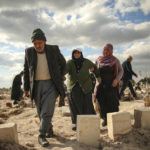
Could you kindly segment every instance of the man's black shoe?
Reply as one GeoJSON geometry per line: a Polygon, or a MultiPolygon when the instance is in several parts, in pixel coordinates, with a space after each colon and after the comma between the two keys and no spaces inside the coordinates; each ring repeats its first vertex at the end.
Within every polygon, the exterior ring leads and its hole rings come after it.
{"type": "Polygon", "coordinates": [[[58,106],[59,107],[65,106],[65,104],[64,100],[60,100],[58,106]]]}
{"type": "Polygon", "coordinates": [[[49,133],[46,133],[46,138],[50,138],[54,136],[54,134],[53,129],[51,129],[47,132],[49,133]]]}
{"type": "Polygon", "coordinates": [[[75,131],[76,131],[76,126],[72,127],[72,130],[75,131]]]}
{"type": "Polygon", "coordinates": [[[107,125],[107,120],[105,118],[102,123],[102,125],[103,127],[107,125]]]}
{"type": "Polygon", "coordinates": [[[43,147],[45,147],[49,146],[49,142],[47,141],[45,137],[41,136],[39,136],[38,139],[39,144],[43,147]]]}
{"type": "Polygon", "coordinates": [[[19,103],[18,102],[16,99],[13,103],[14,105],[19,103]]]}

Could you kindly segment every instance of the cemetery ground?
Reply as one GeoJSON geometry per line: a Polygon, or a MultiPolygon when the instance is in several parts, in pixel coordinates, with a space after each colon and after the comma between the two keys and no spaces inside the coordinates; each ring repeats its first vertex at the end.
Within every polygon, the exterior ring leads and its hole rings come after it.
{"type": "MultiPolygon", "coordinates": [[[[49,147],[45,148],[41,147],[38,143],[37,136],[38,138],[39,120],[37,116],[36,107],[32,108],[30,99],[22,100],[19,105],[6,106],[7,101],[13,103],[10,99],[10,91],[0,91],[0,125],[7,123],[13,122],[17,124],[17,129],[19,144],[4,142],[0,142],[0,150],[50,150],[48,149],[55,150],[97,150],[95,149],[104,150],[150,150],[150,129],[134,128],[134,108],[145,108],[143,97],[141,96],[140,100],[122,101],[120,103],[120,111],[130,112],[131,116],[132,125],[132,129],[127,135],[121,136],[115,140],[111,140],[108,135],[108,131],[107,127],[102,127],[100,121],[100,129],[99,148],[94,148],[94,147],[79,143],[77,140],[76,132],[72,130],[71,116],[62,116],[62,108],[57,106],[58,104],[56,103],[55,111],[52,123],[53,123],[53,128],[55,136],[52,138],[48,138],[49,143],[50,143],[49,147]]],[[[68,105],[66,100],[66,106],[68,105]]]]}

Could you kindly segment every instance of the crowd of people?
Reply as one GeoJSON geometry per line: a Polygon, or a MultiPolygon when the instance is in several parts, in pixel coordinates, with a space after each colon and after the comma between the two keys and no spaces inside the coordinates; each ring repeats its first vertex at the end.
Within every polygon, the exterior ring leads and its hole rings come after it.
{"type": "Polygon", "coordinates": [[[119,100],[124,94],[124,90],[128,85],[134,97],[137,97],[132,85],[131,80],[134,74],[137,78],[137,74],[133,72],[131,65],[132,58],[130,55],[127,60],[121,65],[119,59],[113,55],[113,45],[109,43],[105,44],[103,48],[102,53],[96,60],[95,63],[84,57],[81,49],[77,48],[73,49],[72,54],[72,58],[66,62],[65,58],[61,53],[57,45],[50,45],[46,44],[46,37],[44,33],[41,29],[35,29],[32,34],[31,40],[33,44],[33,46],[26,49],[25,52],[25,56],[24,69],[23,74],[18,75],[16,80],[14,80],[12,90],[12,99],[14,99],[14,105],[19,101],[21,95],[13,96],[16,92],[14,91],[15,81],[18,82],[18,86],[15,86],[20,89],[21,83],[21,76],[24,75],[24,97],[30,97],[33,102],[34,100],[37,110],[38,116],[40,120],[40,124],[38,140],[40,145],[44,147],[50,145],[46,138],[50,138],[54,135],[53,130],[52,119],[54,112],[56,100],[59,95],[60,99],[59,106],[64,106],[64,99],[67,95],[71,113],[72,123],[73,125],[72,130],[76,130],[77,115],[85,114],[96,114],[93,105],[93,99],[97,101],[99,105],[100,116],[103,120],[102,125],[105,126],[107,125],[107,113],[119,111],[119,100]],[[64,86],[65,75],[68,75],[67,80],[67,86],[64,86]],[[119,83],[121,79],[123,83],[120,93],[120,88],[119,83]]]}

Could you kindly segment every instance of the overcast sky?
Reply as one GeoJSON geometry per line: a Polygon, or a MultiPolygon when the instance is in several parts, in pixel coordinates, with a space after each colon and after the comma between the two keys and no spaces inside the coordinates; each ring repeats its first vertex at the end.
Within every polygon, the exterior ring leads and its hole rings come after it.
{"type": "Polygon", "coordinates": [[[47,40],[47,44],[59,45],[61,52],[67,60],[71,57],[71,50],[78,47],[82,48],[84,57],[91,59],[94,62],[99,55],[101,55],[101,51],[105,43],[112,43],[114,47],[114,55],[119,59],[121,63],[125,60],[128,55],[132,55],[133,59],[132,66],[134,71],[138,74],[141,70],[143,76],[150,75],[150,4],[150,0],[79,0],[15,0],[0,0],[0,72],[0,88],[5,87],[11,87],[12,80],[15,74],[19,73],[23,69],[24,59],[24,49],[32,45],[31,38],[32,31],[36,28],[41,28],[45,33],[47,40]]]}

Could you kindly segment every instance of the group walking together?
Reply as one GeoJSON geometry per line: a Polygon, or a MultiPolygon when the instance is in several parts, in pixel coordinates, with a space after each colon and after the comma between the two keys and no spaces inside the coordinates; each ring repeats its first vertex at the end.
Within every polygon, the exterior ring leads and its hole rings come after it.
{"type": "MultiPolygon", "coordinates": [[[[119,111],[119,99],[122,95],[127,85],[129,86],[134,97],[136,96],[131,83],[129,79],[123,76],[125,72],[119,61],[113,54],[113,45],[108,43],[104,45],[101,55],[96,59],[95,63],[84,57],[81,49],[79,48],[73,49],[72,54],[72,58],[66,62],[57,45],[50,45],[46,44],[46,38],[44,32],[40,29],[35,29],[32,34],[31,40],[33,44],[33,47],[30,47],[25,50],[24,77],[24,96],[30,96],[31,100],[35,102],[35,103],[40,121],[39,135],[38,138],[39,144],[45,147],[49,145],[49,143],[46,138],[50,138],[54,135],[53,130],[52,119],[54,112],[56,100],[59,95],[63,99],[66,95],[65,96],[64,82],[65,78],[63,77],[67,74],[68,75],[67,82],[67,93],[73,126],[72,129],[76,131],[77,115],[85,114],[96,114],[94,108],[92,99],[96,99],[98,101],[100,108],[100,115],[103,120],[102,124],[103,126],[107,125],[107,113],[119,111]],[[91,72],[95,79],[96,77],[96,81],[95,90],[93,87],[93,81],[91,78],[91,72]],[[121,96],[120,93],[119,81],[123,78],[123,86],[121,90],[121,96]]],[[[131,61],[127,59],[127,63],[123,66],[127,67],[126,71],[129,75],[131,79],[132,75],[138,76],[132,71],[131,61]]]]}

